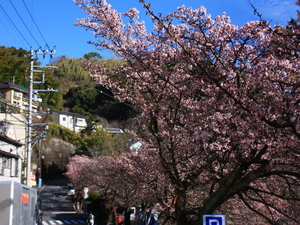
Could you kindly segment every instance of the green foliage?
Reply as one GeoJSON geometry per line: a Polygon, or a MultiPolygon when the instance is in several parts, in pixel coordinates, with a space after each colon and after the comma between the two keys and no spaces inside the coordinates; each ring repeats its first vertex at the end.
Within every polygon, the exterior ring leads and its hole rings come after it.
{"type": "MultiPolygon", "coordinates": [[[[17,50],[17,49],[13,47],[7,48],[3,46],[0,46],[0,82],[4,82],[6,81],[13,82],[18,85],[23,86],[28,88],[28,75],[29,77],[28,69],[30,65],[30,54],[25,50],[21,48],[17,50]]],[[[62,94],[59,92],[41,92],[39,93],[43,100],[43,103],[53,106],[57,109],[62,109],[62,94]]],[[[51,71],[46,70],[46,76],[44,84],[34,84],[34,89],[43,89],[52,88],[56,90],[60,90],[60,82],[52,76],[51,71]]],[[[36,58],[34,64],[37,65],[39,64],[36,58]]],[[[35,77],[34,79],[38,80],[42,78],[35,77]]],[[[42,73],[38,73],[33,76],[37,76],[42,73]]]]}
{"type": "Polygon", "coordinates": [[[49,127],[48,134],[48,138],[52,137],[56,137],[61,139],[76,146],[78,146],[80,142],[81,137],[80,134],[78,134],[74,132],[69,129],[59,125],[60,124],[54,123],[52,123],[49,127]]]}
{"type": "Polygon", "coordinates": [[[102,65],[101,64],[105,65],[106,68],[112,68],[116,66],[120,66],[125,65],[125,61],[117,59],[112,58],[108,58],[110,59],[100,60],[98,62],[98,64],[102,65]]]}
{"type": "Polygon", "coordinates": [[[78,114],[84,115],[91,114],[95,114],[95,110],[97,107],[97,96],[98,94],[94,87],[90,84],[86,84],[85,86],[71,87],[64,97],[65,101],[66,99],[65,107],[71,108],[73,112],[80,113],[78,114]]]}
{"type": "Polygon", "coordinates": [[[103,117],[109,121],[119,121],[126,120],[130,118],[135,117],[137,114],[134,109],[127,104],[121,103],[114,98],[112,93],[101,85],[94,86],[91,84],[87,84],[82,86],[71,87],[68,92],[64,95],[65,105],[63,106],[70,108],[74,112],[78,113],[82,115],[97,115],[103,117]]]}
{"type": "Polygon", "coordinates": [[[71,81],[88,81],[88,82],[92,80],[90,76],[89,75],[88,70],[84,68],[83,63],[86,62],[82,59],[73,58],[69,58],[64,56],[60,57],[55,61],[51,64],[59,68],[55,69],[55,73],[60,77],[62,77],[66,78],[71,81]]]}
{"type": "Polygon", "coordinates": [[[27,166],[27,162],[22,162],[22,170],[21,183],[24,184],[26,183],[25,170],[27,166]]]}
{"type": "Polygon", "coordinates": [[[101,124],[101,120],[98,118],[97,117],[95,114],[92,114],[87,118],[86,123],[87,121],[87,125],[84,131],[87,133],[91,133],[95,128],[95,124],[101,124]]]}
{"type": "Polygon", "coordinates": [[[95,220],[97,223],[98,225],[99,221],[99,220],[104,221],[106,221],[107,220],[110,213],[110,210],[105,208],[105,198],[100,194],[96,192],[91,192],[90,194],[89,192],[89,196],[86,200],[87,205],[88,203],[88,212],[90,212],[95,216],[95,220]]]}
{"type": "Polygon", "coordinates": [[[30,64],[30,60],[29,53],[25,50],[21,48],[17,50],[17,49],[13,47],[7,48],[3,46],[0,46],[0,82],[4,82],[6,81],[13,82],[13,81],[17,84],[25,87],[26,81],[27,70],[30,64]]]}
{"type": "Polygon", "coordinates": [[[84,59],[88,60],[97,59],[102,59],[101,55],[99,53],[95,52],[91,52],[89,53],[84,55],[83,58],[84,59]]]}
{"type": "Polygon", "coordinates": [[[90,156],[100,156],[117,155],[124,151],[124,146],[128,139],[129,139],[126,134],[115,134],[109,133],[104,130],[100,127],[98,129],[95,125],[94,128],[92,132],[91,132],[87,135],[82,136],[81,143],[81,144],[79,148],[78,153],[82,152],[90,156]]]}
{"type": "Polygon", "coordinates": [[[54,107],[55,109],[62,110],[63,108],[63,95],[61,91],[60,92],[61,87],[61,83],[53,76],[52,75],[53,70],[46,70],[46,75],[44,84],[35,84],[34,88],[39,89],[49,90],[47,89],[59,90],[57,91],[45,91],[39,92],[39,94],[43,100],[43,103],[54,107]]]}
{"type": "MultiPolygon", "coordinates": [[[[56,137],[61,139],[74,145],[85,154],[91,154],[103,155],[118,154],[123,151],[124,145],[128,138],[121,134],[116,135],[108,133],[101,129],[96,129],[96,131],[92,132],[95,123],[99,124],[99,117],[103,117],[108,121],[121,121],[136,116],[136,113],[132,107],[118,101],[113,97],[113,93],[99,84],[95,86],[92,81],[84,64],[88,60],[97,61],[97,63],[102,64],[109,68],[119,65],[124,65],[125,62],[117,59],[103,59],[99,53],[95,52],[86,53],[81,59],[73,58],[69,58],[65,56],[58,57],[51,61],[51,65],[59,68],[52,69],[40,68],[45,71],[45,82],[41,84],[36,82],[32,88],[45,90],[50,89],[59,90],[54,92],[48,91],[40,91],[39,94],[43,100],[43,103],[49,106],[53,106],[54,109],[62,110],[67,107],[71,111],[88,117],[88,126],[86,130],[90,135],[79,135],[53,122],[48,131],[49,137],[56,137]]],[[[17,85],[28,87],[28,69],[30,65],[30,53],[23,49],[9,48],[0,45],[0,82],[8,81],[13,82],[13,78],[17,85]]],[[[2,113],[7,109],[7,105],[1,102],[0,109],[2,113]]],[[[34,74],[36,80],[40,80],[40,72],[34,74]]],[[[19,112],[14,108],[10,108],[10,112],[19,112]]],[[[33,64],[37,65],[39,64],[36,60],[33,64]]]]}
{"type": "Polygon", "coordinates": [[[76,154],[82,155],[82,154],[90,156],[98,156],[117,155],[121,153],[124,149],[124,147],[127,142],[129,138],[126,134],[115,134],[109,133],[101,128],[96,129],[94,125],[93,131],[87,134],[78,134],[56,123],[52,123],[49,127],[48,134],[48,138],[55,137],[63,140],[67,142],[76,146],[76,154]]]}

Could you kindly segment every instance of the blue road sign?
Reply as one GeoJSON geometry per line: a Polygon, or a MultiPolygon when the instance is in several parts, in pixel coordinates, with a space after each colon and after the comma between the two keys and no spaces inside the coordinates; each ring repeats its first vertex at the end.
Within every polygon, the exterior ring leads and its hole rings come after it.
{"type": "Polygon", "coordinates": [[[225,215],[211,215],[205,214],[207,215],[203,215],[203,225],[225,225],[225,215]]]}

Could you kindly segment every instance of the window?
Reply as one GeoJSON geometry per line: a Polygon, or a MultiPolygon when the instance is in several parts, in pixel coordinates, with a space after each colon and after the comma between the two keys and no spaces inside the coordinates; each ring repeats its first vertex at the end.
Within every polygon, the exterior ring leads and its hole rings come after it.
{"type": "Polygon", "coordinates": [[[14,91],[14,98],[16,99],[20,99],[21,95],[21,93],[16,91],[14,91]]]}
{"type": "Polygon", "coordinates": [[[11,164],[10,175],[13,177],[17,177],[18,175],[18,159],[14,158],[11,158],[11,164]]]}
{"type": "Polygon", "coordinates": [[[62,121],[66,121],[66,117],[62,117],[62,121]]]}
{"type": "Polygon", "coordinates": [[[3,159],[2,163],[4,168],[9,168],[10,162],[9,158],[5,157],[3,157],[2,161],[3,159]]]}
{"type": "Polygon", "coordinates": [[[9,162],[10,159],[2,155],[0,155],[0,174],[3,175],[4,173],[4,169],[9,167],[10,163],[9,162]]]}
{"type": "Polygon", "coordinates": [[[14,170],[14,176],[17,177],[18,176],[19,168],[18,164],[20,164],[18,162],[20,161],[17,159],[13,160],[15,161],[14,170]]]}
{"type": "Polygon", "coordinates": [[[14,100],[13,105],[14,107],[18,107],[19,108],[20,107],[19,102],[15,102],[14,100]]]}
{"type": "Polygon", "coordinates": [[[23,109],[24,111],[28,111],[29,109],[28,105],[23,104],[23,109]]]}

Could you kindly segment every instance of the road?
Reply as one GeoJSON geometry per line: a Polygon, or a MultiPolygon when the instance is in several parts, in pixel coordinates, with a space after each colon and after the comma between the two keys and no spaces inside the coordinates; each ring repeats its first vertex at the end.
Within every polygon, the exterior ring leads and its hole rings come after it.
{"type": "Polygon", "coordinates": [[[65,225],[78,224],[86,224],[83,215],[75,213],[73,206],[73,196],[67,196],[67,179],[61,179],[57,180],[48,182],[40,189],[39,194],[42,200],[43,208],[42,206],[43,212],[43,225],[54,225],[58,224],[60,225],[67,224],[65,225]]]}

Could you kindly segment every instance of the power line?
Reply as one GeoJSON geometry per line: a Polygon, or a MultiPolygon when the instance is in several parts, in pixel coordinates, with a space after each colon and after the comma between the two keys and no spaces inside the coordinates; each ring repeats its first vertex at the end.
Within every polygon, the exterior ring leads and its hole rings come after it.
{"type": "Polygon", "coordinates": [[[39,44],[31,32],[28,28],[21,16],[15,7],[11,0],[10,1],[10,2],[16,12],[23,23],[27,30],[30,34],[31,36],[35,41],[38,46],[41,46],[39,44]]]}
{"type": "Polygon", "coordinates": [[[128,104],[125,102],[120,102],[119,100],[112,96],[102,91],[95,88],[96,91],[100,92],[100,93],[105,95],[115,100],[128,106],[132,108],[134,108],[132,105],[128,104]]]}
{"type": "Polygon", "coordinates": [[[2,6],[1,4],[0,6],[2,10],[5,14],[7,18],[8,18],[11,23],[15,28],[21,36],[29,46],[31,49],[31,46],[27,40],[23,35],[18,28],[11,19],[2,6]]]}
{"type": "Polygon", "coordinates": [[[17,44],[18,44],[14,37],[10,32],[10,31],[6,26],[4,22],[0,19],[1,22],[4,27],[9,35],[10,35],[13,41],[17,44]]]}
{"type": "Polygon", "coordinates": [[[48,45],[46,41],[39,28],[34,19],[27,6],[25,2],[23,1],[25,0],[22,0],[27,10],[27,11],[29,14],[36,27],[44,41],[46,45],[47,47],[48,45]]]}

